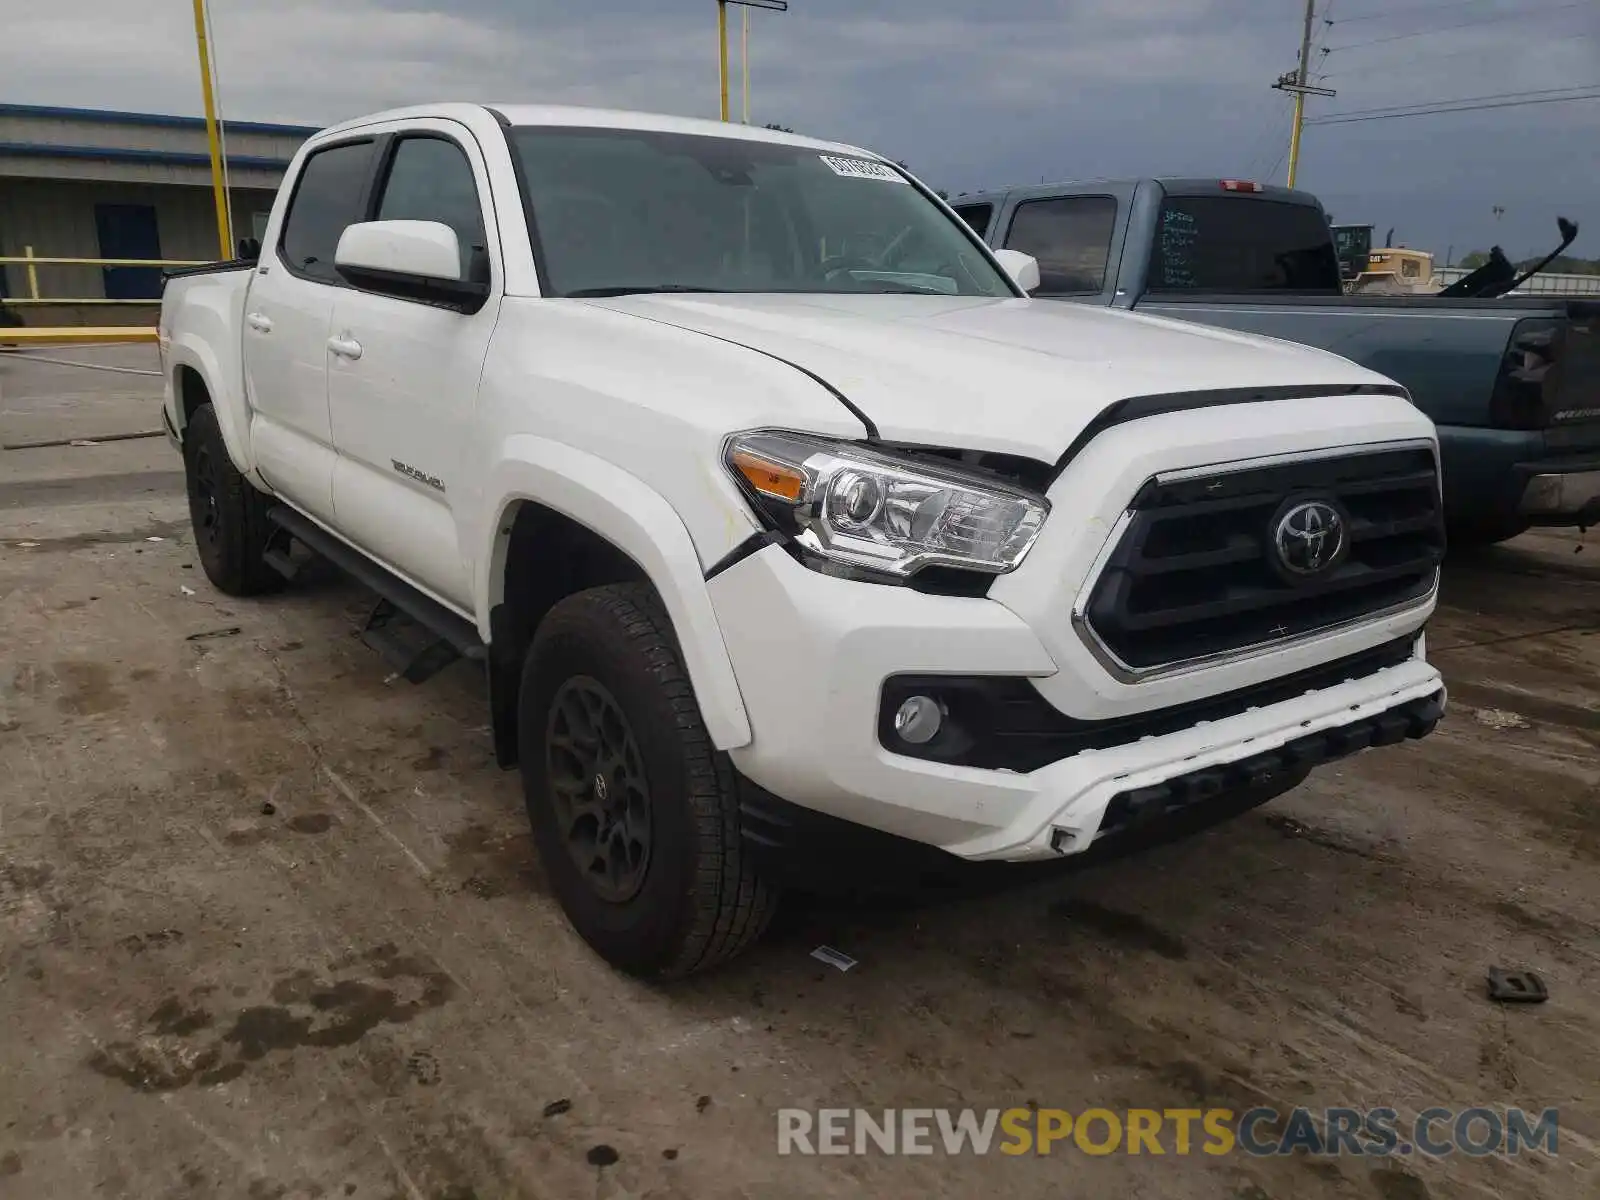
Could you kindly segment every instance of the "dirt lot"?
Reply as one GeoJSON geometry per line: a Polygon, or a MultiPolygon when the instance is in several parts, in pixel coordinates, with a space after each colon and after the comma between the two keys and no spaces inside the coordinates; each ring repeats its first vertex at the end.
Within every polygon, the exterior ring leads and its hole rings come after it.
{"type": "MultiPolygon", "coordinates": [[[[331,579],[265,602],[231,602],[210,590],[193,559],[176,459],[161,439],[0,451],[0,1197],[574,1197],[1111,1196],[1262,1200],[1600,1195],[1600,547],[1545,534],[1452,566],[1429,643],[1452,688],[1452,712],[1433,738],[1328,768],[1296,792],[1194,840],[985,898],[912,908],[812,908],[720,974],[661,990],[616,977],[569,933],[533,860],[516,778],[493,768],[478,681],[460,664],[423,688],[403,684],[353,634],[369,598],[331,579]],[[779,1158],[774,1111],[783,1106],[1024,1106],[1068,1107],[1512,1106],[1560,1108],[1560,1153],[1507,1159],[1173,1157],[779,1158]],[[1485,968],[1532,966],[1550,983],[1551,1003],[1511,1010],[1483,998],[1485,968]],[[822,942],[860,960],[847,975],[807,957],[822,942]]],[[[0,442],[51,441],[157,429],[154,379],[52,368],[0,354],[0,442]]],[[[76,351],[101,362],[150,367],[145,351],[76,351]]]]}

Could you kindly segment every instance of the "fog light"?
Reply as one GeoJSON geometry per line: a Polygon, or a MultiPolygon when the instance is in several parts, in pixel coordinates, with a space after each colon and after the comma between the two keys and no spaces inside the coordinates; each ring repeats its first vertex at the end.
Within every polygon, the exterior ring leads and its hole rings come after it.
{"type": "Polygon", "coordinates": [[[925,695],[915,695],[904,701],[895,713],[894,726],[897,735],[905,742],[916,745],[926,744],[938,734],[947,711],[940,701],[925,695]]]}

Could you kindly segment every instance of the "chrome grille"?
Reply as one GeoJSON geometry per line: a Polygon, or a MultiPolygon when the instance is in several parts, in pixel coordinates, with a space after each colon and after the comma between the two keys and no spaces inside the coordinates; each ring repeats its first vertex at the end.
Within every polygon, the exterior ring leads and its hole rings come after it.
{"type": "Polygon", "coordinates": [[[1434,448],[1421,444],[1317,457],[1279,460],[1158,476],[1141,487],[1120,524],[1121,534],[1073,617],[1081,633],[1112,670],[1136,677],[1295,639],[1421,603],[1434,590],[1445,546],[1434,448]],[[1287,569],[1275,542],[1278,522],[1302,501],[1317,501],[1320,512],[1332,507],[1343,526],[1343,546],[1324,568],[1303,577],[1287,569]]]}

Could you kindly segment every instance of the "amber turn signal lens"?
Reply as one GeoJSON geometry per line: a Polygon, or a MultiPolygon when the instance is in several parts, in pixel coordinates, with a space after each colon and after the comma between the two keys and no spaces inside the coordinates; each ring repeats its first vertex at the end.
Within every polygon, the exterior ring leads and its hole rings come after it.
{"type": "Polygon", "coordinates": [[[775,463],[744,450],[734,450],[730,457],[733,466],[759,494],[793,503],[798,502],[803,494],[806,481],[804,473],[793,467],[775,463]]]}

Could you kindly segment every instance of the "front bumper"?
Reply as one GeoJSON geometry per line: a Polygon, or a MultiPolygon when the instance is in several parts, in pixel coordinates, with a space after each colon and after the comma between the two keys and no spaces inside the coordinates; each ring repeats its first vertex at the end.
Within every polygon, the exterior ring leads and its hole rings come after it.
{"type": "Polygon", "coordinates": [[[1519,511],[1536,523],[1575,524],[1587,525],[1600,522],[1600,464],[1588,469],[1540,472],[1528,475],[1521,497],[1519,511]]]}
{"type": "MultiPolygon", "coordinates": [[[[750,744],[731,753],[739,772],[761,788],[804,808],[943,849],[963,859],[1022,861],[1087,850],[1112,810],[1113,821],[1176,804],[1181,797],[1234,786],[1237,776],[1289,772],[1323,758],[1393,737],[1370,731],[1405,726],[1402,736],[1418,736],[1431,727],[1444,700],[1440,675],[1418,656],[1365,675],[1212,721],[1106,748],[1088,749],[1028,772],[958,766],[892,753],[879,740],[879,704],[884,680],[900,674],[1007,675],[1053,681],[1045,696],[1061,695],[1068,682],[1030,625],[997,600],[925,595],[907,588],[855,583],[810,571],[773,545],[717,575],[708,585],[755,735],[750,744]]],[[[1382,623],[1346,634],[1321,652],[1324,661],[1381,644],[1404,632],[1382,623]]],[[[1306,665],[1310,647],[1259,665],[1270,677],[1306,665]]]]}
{"type": "Polygon", "coordinates": [[[1519,519],[1533,525],[1556,526],[1600,524],[1600,445],[1600,429],[1591,433],[1586,427],[1563,432],[1566,436],[1558,440],[1555,431],[1525,431],[1442,425],[1438,426],[1447,521],[1468,524],[1519,519]]]}

